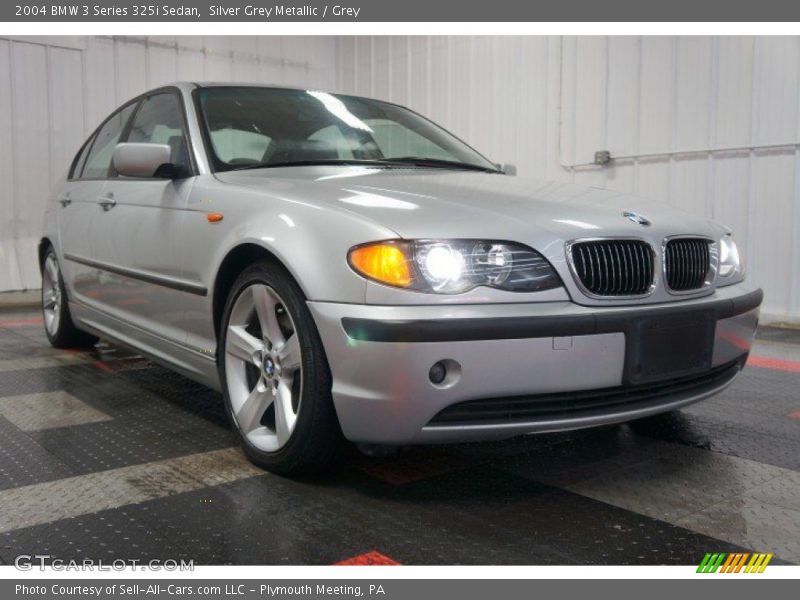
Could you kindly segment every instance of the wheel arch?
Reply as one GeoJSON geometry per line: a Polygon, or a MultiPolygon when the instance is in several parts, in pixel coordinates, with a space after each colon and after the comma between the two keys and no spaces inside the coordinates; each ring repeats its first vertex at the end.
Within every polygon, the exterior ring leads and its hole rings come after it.
{"type": "Polygon", "coordinates": [[[212,296],[212,312],[215,336],[219,340],[220,329],[223,313],[229,292],[236,279],[243,270],[258,260],[267,260],[281,267],[297,284],[305,295],[306,291],[298,280],[276,254],[264,246],[251,242],[244,242],[229,250],[221,262],[216,274],[211,292],[212,296]]]}
{"type": "Polygon", "coordinates": [[[46,253],[49,247],[54,247],[54,245],[48,236],[43,236],[39,242],[37,251],[38,253],[38,264],[41,272],[43,266],[46,253]]]}

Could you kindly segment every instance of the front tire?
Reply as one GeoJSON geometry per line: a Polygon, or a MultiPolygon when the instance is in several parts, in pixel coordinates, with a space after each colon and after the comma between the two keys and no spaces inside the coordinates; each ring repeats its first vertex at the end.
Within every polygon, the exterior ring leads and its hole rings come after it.
{"type": "Polygon", "coordinates": [[[72,319],[67,300],[67,296],[56,253],[51,245],[46,251],[42,265],[42,281],[41,300],[43,320],[46,334],[51,345],[57,348],[88,348],[97,343],[98,338],[76,328],[72,319]]]}
{"type": "Polygon", "coordinates": [[[247,456],[258,466],[279,474],[293,474],[320,470],[330,462],[339,446],[341,435],[331,396],[331,376],[320,338],[300,288],[283,268],[270,261],[260,261],[244,270],[233,285],[225,306],[220,331],[218,365],[227,412],[247,456]]]}

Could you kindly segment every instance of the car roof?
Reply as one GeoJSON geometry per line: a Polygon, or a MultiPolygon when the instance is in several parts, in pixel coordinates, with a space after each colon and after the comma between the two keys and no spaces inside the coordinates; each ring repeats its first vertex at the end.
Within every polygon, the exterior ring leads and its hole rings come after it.
{"type": "Polygon", "coordinates": [[[193,89],[198,88],[231,87],[241,87],[290,90],[301,91],[316,91],[355,98],[360,98],[378,101],[390,104],[397,104],[393,102],[356,94],[336,92],[327,89],[317,88],[313,86],[306,86],[302,87],[276,83],[258,83],[242,81],[179,81],[160,87],[168,87],[172,86],[176,87],[193,89]]]}
{"type": "Polygon", "coordinates": [[[220,81],[196,81],[191,83],[196,87],[202,88],[217,87],[254,87],[273,88],[293,90],[305,90],[310,89],[307,87],[301,87],[275,83],[259,83],[240,81],[230,81],[226,82],[220,81]]]}

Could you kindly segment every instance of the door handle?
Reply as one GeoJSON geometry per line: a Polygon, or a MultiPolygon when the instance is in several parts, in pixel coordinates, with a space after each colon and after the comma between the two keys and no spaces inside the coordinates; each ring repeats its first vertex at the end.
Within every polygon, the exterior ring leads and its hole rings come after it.
{"type": "Polygon", "coordinates": [[[109,194],[106,196],[102,197],[98,200],[98,204],[102,207],[105,212],[116,206],[116,201],[113,196],[113,194],[109,194]]]}
{"type": "Polygon", "coordinates": [[[62,208],[68,206],[72,201],[69,193],[66,193],[59,198],[58,201],[61,204],[62,208]]]}

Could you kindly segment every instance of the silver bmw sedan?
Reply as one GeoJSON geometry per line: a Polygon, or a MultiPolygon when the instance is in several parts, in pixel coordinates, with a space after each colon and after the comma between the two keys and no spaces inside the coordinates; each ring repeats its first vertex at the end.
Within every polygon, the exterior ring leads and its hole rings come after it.
{"type": "Polygon", "coordinates": [[[745,363],[757,323],[762,291],[746,283],[742,261],[730,230],[717,223],[619,192],[516,178],[443,129],[413,111],[387,102],[322,92],[250,85],[181,83],[149,91],[118,108],[83,144],[48,207],[39,251],[43,277],[42,304],[47,335],[55,347],[87,346],[103,336],[222,392],[229,416],[248,456],[259,465],[282,474],[324,466],[342,439],[378,446],[494,439],[617,423],[673,410],[714,394],[728,386],[745,363]]]}

